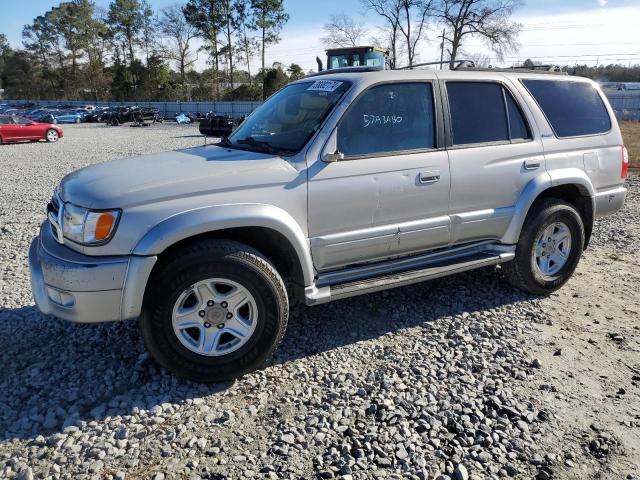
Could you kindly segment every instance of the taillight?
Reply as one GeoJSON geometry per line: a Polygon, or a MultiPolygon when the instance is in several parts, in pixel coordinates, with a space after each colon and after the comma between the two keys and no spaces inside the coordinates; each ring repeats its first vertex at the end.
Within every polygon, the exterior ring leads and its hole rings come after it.
{"type": "Polygon", "coordinates": [[[621,174],[621,178],[628,178],[629,158],[628,152],[625,146],[623,144],[622,149],[622,161],[621,174]]]}

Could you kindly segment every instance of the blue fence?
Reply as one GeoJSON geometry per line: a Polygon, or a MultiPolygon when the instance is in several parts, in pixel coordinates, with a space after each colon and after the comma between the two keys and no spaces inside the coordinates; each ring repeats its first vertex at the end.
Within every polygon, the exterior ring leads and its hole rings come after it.
{"type": "Polygon", "coordinates": [[[640,120],[640,91],[619,91],[609,92],[605,90],[608,99],[619,120],[640,120]]]}
{"type": "Polygon", "coordinates": [[[258,101],[210,102],[117,102],[113,101],[109,102],[76,101],[46,100],[33,100],[13,101],[7,100],[2,103],[17,103],[32,102],[41,106],[62,105],[69,105],[80,106],[84,105],[107,106],[112,106],[133,105],[158,108],[161,114],[167,118],[172,118],[179,113],[206,113],[212,111],[218,114],[239,117],[249,114],[263,103],[258,101]]]}
{"type": "MultiPolygon", "coordinates": [[[[156,107],[165,118],[172,118],[179,113],[206,113],[212,111],[218,114],[239,117],[249,114],[263,103],[258,101],[212,102],[102,102],[80,101],[40,100],[34,100],[31,102],[41,105],[58,105],[62,104],[79,106],[83,105],[110,106],[133,105],[156,107]]],[[[606,88],[604,91],[618,119],[632,120],[640,120],[640,90],[625,90],[619,91],[606,88]]],[[[14,103],[7,100],[3,102],[14,103]]]]}

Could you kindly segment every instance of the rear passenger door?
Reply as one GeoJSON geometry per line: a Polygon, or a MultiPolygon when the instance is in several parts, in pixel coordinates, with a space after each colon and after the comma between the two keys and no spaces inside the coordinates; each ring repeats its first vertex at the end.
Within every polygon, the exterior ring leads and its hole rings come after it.
{"type": "Polygon", "coordinates": [[[531,116],[518,92],[506,79],[484,80],[459,80],[453,78],[442,81],[443,91],[446,97],[448,110],[445,115],[448,120],[447,141],[451,173],[451,188],[450,213],[452,224],[452,244],[478,240],[498,240],[504,235],[513,216],[517,199],[528,182],[545,171],[544,158],[541,141],[532,121],[531,116]]]}
{"type": "Polygon", "coordinates": [[[357,97],[342,116],[324,148],[323,153],[310,170],[308,181],[308,227],[314,264],[318,270],[329,270],[348,265],[379,260],[447,245],[450,239],[449,202],[449,167],[447,153],[444,148],[443,125],[436,84],[426,81],[386,83],[371,86],[357,97]],[[335,151],[345,156],[342,160],[328,163],[322,160],[335,151]]]}

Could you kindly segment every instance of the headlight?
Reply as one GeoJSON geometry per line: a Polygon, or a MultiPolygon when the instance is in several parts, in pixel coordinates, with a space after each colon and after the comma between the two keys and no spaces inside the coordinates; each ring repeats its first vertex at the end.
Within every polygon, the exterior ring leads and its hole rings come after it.
{"type": "Polygon", "coordinates": [[[64,204],[62,226],[64,237],[74,242],[87,245],[99,244],[108,241],[112,236],[115,230],[120,214],[120,210],[102,211],[94,211],[68,203],[64,204]]]}

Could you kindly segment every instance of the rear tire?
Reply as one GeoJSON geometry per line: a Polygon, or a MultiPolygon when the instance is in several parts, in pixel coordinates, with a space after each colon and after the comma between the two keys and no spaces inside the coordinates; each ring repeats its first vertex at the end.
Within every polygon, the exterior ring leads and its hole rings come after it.
{"type": "Polygon", "coordinates": [[[525,292],[537,295],[548,295],[560,288],[569,280],[577,266],[584,247],[585,237],[584,225],[581,216],[574,206],[560,199],[546,198],[534,204],[526,219],[516,247],[515,259],[501,265],[502,270],[509,283],[525,292]]]}
{"type": "Polygon", "coordinates": [[[112,118],[111,120],[110,118],[109,124],[112,126],[119,126],[120,122],[119,121],[117,118],[112,118]]]}
{"type": "Polygon", "coordinates": [[[257,251],[241,243],[226,241],[202,241],[190,245],[155,272],[150,282],[139,324],[143,340],[152,357],[161,365],[178,376],[205,383],[227,380],[241,375],[260,366],[272,354],[283,337],[287,324],[289,305],[284,282],[272,264],[257,251]]]}

